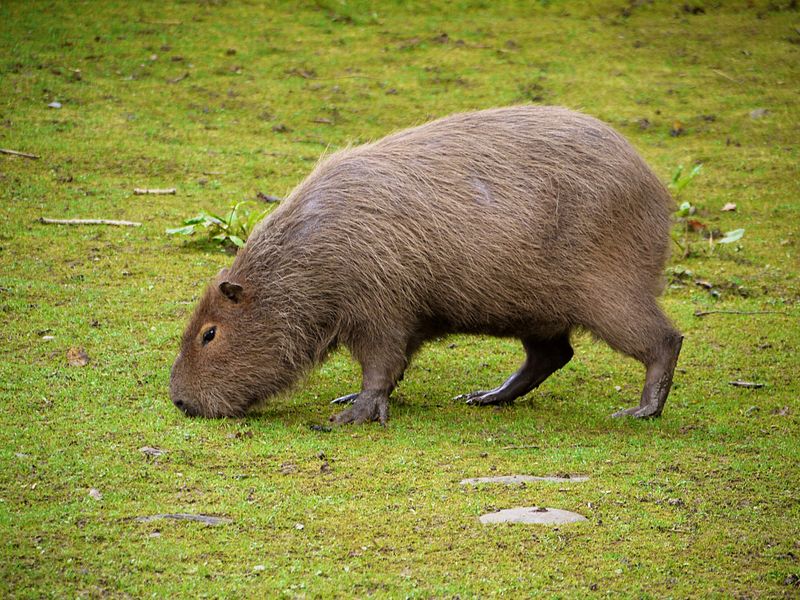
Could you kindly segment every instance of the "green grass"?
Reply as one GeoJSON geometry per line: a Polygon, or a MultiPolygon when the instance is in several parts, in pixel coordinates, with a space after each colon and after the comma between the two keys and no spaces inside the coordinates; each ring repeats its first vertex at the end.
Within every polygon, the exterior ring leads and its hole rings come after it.
{"type": "Polygon", "coordinates": [[[321,0],[297,4],[241,2],[1,2],[0,20],[0,147],[36,153],[38,162],[0,154],[0,404],[0,593],[5,597],[195,596],[420,597],[482,596],[797,597],[800,571],[800,413],[798,300],[800,15],[787,2],[691,2],[706,13],[693,15],[676,2],[380,3],[321,0]],[[697,236],[687,259],[676,255],[670,268],[693,273],[667,289],[662,304],[686,335],[678,376],[663,418],[649,423],[611,420],[612,410],[635,403],[644,376],[639,365],[578,334],[575,360],[538,390],[511,408],[479,410],[450,401],[458,393],[498,383],[522,358],[514,341],[460,336],[426,346],[394,396],[390,425],[311,431],[334,411],[326,401],[358,386],[358,369],[339,352],[293,393],[243,420],[189,420],[170,405],[166,384],[183,325],[205,282],[232,258],[212,246],[167,236],[164,231],[203,209],[219,212],[260,192],[283,196],[310,171],[321,153],[449,113],[524,102],[559,104],[583,110],[617,126],[667,181],[678,164],[704,163],[703,171],[680,196],[700,207],[699,218],[722,231],[746,228],[742,242],[710,252],[697,236]],[[487,510],[534,504],[576,510],[589,521],[562,527],[482,526],[477,517],[487,510]],[[492,474],[553,474],[590,474],[588,482],[465,489],[459,479],[492,474]],[[141,229],[39,225],[39,217],[132,219],[143,222],[141,229]],[[230,525],[136,521],[134,517],[166,512],[209,513],[234,519],[230,525]],[[84,346],[92,361],[84,368],[68,366],[66,352],[84,346]],[[696,310],[774,311],[780,314],[693,316],[696,310]],[[176,196],[133,196],[134,187],[173,187],[176,196]],[[759,391],[731,387],[735,378],[765,383],[759,391]],[[138,451],[145,445],[167,450],[155,460],[138,451]],[[711,281],[719,298],[693,282],[711,281]],[[737,202],[738,212],[719,212],[726,202],[737,202]],[[758,107],[770,111],[758,120],[749,115],[758,107]],[[669,135],[678,120],[685,133],[669,135]]]}

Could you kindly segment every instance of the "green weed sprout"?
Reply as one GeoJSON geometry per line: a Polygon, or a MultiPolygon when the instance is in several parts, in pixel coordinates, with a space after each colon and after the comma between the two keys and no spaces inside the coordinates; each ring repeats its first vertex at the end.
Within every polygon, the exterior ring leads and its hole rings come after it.
{"type": "Polygon", "coordinates": [[[184,220],[182,226],[165,230],[168,235],[194,235],[201,227],[206,230],[209,240],[224,247],[232,247],[241,248],[257,223],[261,221],[270,210],[257,210],[255,203],[248,201],[242,201],[231,207],[228,213],[223,216],[204,211],[193,217],[184,220]]]}

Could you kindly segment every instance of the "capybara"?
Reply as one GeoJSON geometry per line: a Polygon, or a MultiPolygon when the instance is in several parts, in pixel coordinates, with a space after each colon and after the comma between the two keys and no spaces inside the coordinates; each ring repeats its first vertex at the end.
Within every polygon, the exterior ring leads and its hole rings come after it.
{"type": "Polygon", "coordinates": [[[252,406],[290,386],[341,343],[362,366],[362,391],[341,398],[354,404],[332,418],[335,423],[387,422],[389,397],[417,349],[428,339],[450,333],[476,333],[519,338],[527,354],[523,365],[498,388],[462,395],[471,405],[505,404],[531,391],[571,359],[570,331],[582,327],[647,367],[640,404],[615,414],[652,418],[662,413],[683,339],[655,302],[663,286],[662,270],[668,255],[672,197],[628,142],[606,124],[583,114],[557,107],[521,106],[453,115],[327,156],[253,232],[229,269],[222,269],[205,292],[189,323],[171,373],[170,390],[173,402],[187,414],[212,417],[241,416],[252,406]]]}

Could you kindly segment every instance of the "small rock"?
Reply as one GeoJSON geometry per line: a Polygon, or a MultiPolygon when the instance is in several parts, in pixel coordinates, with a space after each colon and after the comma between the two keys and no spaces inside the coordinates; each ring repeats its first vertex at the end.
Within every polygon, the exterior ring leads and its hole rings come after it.
{"type": "Polygon", "coordinates": [[[91,498],[98,501],[102,499],[102,494],[99,490],[95,488],[91,488],[88,493],[91,498]]]}
{"type": "Polygon", "coordinates": [[[739,387],[751,389],[758,389],[763,387],[766,384],[753,382],[738,380],[734,381],[730,381],[729,384],[735,387],[739,387]]]}
{"type": "Polygon", "coordinates": [[[529,523],[553,525],[583,521],[588,520],[584,517],[576,513],[560,509],[533,507],[522,507],[498,511],[493,513],[486,514],[480,517],[481,524],[498,523],[529,523]]]}
{"type": "Polygon", "coordinates": [[[460,482],[461,485],[476,485],[496,483],[500,484],[511,485],[542,481],[547,482],[565,483],[566,482],[582,482],[590,479],[586,476],[541,476],[519,475],[508,475],[502,476],[484,477],[465,479],[460,482]]]}
{"type": "Polygon", "coordinates": [[[61,102],[55,101],[50,103],[47,106],[54,109],[60,109],[62,106],[61,102]]]}
{"type": "Polygon", "coordinates": [[[749,114],[752,119],[759,119],[764,117],[770,113],[769,109],[761,108],[753,109],[749,114]]]}
{"type": "Polygon", "coordinates": [[[304,529],[304,525],[302,523],[299,523],[295,524],[295,529],[298,530],[302,530],[304,529]]]}
{"type": "Polygon", "coordinates": [[[200,514],[174,513],[168,513],[137,517],[136,520],[140,522],[148,522],[167,519],[176,520],[182,520],[200,522],[209,525],[215,525],[228,524],[233,522],[232,519],[225,517],[218,517],[200,514]]]}

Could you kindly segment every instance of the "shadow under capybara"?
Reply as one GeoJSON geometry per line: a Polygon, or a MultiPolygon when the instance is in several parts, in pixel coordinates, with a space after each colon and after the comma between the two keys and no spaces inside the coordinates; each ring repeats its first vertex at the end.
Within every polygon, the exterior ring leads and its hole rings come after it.
{"type": "Polygon", "coordinates": [[[519,338],[527,354],[523,365],[498,388],[464,394],[467,403],[481,405],[507,403],[531,391],[571,359],[570,331],[580,326],[646,366],[646,378],[639,405],[615,414],[642,417],[659,416],[668,395],[682,339],[655,301],[663,286],[662,271],[668,256],[672,198],[630,144],[609,126],[589,116],[558,107],[520,106],[453,115],[327,157],[251,235],[229,269],[223,269],[207,289],[189,323],[171,373],[170,390],[173,402],[187,414],[217,417],[242,415],[253,405],[288,388],[337,345],[344,344],[362,367],[362,391],[340,398],[354,404],[331,419],[337,423],[387,422],[389,397],[417,349],[429,338],[449,333],[477,333],[519,338]]]}

